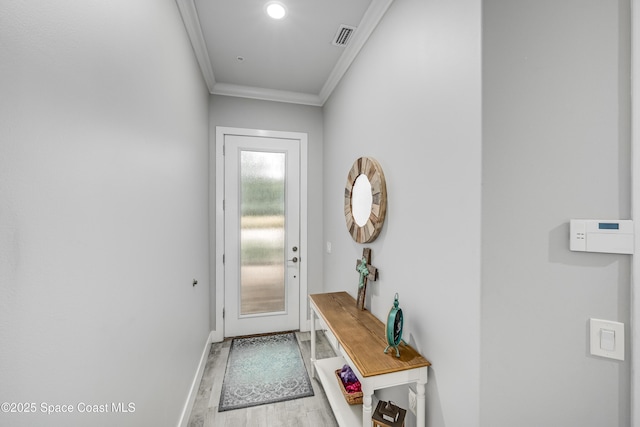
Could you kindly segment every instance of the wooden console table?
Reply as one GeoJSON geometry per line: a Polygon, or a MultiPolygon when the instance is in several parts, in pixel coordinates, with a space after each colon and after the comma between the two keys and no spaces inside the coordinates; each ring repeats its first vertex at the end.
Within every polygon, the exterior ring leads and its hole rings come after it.
{"type": "Polygon", "coordinates": [[[357,310],[355,299],[345,292],[310,295],[311,311],[311,356],[312,376],[321,382],[339,425],[343,427],[370,426],[372,413],[374,390],[400,385],[415,383],[417,394],[417,427],[425,427],[425,388],[430,362],[408,345],[400,345],[400,358],[395,357],[395,351],[383,352],[387,345],[386,338],[385,325],[368,311],[357,310]],[[363,398],[362,408],[358,405],[349,405],[340,391],[335,372],[348,363],[362,384],[363,398]],[[339,356],[316,360],[316,316],[323,329],[330,331],[337,341],[339,356]]]}

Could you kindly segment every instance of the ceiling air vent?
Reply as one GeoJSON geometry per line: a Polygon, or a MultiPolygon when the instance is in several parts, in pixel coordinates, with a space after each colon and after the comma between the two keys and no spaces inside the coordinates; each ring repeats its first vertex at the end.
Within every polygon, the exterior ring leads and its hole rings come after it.
{"type": "Polygon", "coordinates": [[[356,27],[348,26],[343,24],[339,27],[333,40],[333,45],[338,46],[346,46],[348,43],[352,35],[356,29],[356,27]]]}

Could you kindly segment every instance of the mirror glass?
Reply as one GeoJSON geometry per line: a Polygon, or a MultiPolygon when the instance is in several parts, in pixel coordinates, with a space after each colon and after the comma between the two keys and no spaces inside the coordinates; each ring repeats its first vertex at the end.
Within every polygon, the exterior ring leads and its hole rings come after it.
{"type": "Polygon", "coordinates": [[[352,212],[354,220],[358,226],[363,227],[367,222],[371,213],[372,205],[373,201],[371,185],[368,177],[364,174],[360,174],[356,179],[353,187],[351,203],[352,203],[352,212]]]}

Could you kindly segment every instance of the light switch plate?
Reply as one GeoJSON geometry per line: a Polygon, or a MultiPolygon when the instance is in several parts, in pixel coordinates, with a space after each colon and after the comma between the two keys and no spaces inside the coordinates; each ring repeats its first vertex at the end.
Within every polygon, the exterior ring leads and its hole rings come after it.
{"type": "Polygon", "coordinates": [[[606,329],[600,329],[600,348],[607,351],[615,351],[615,342],[616,336],[615,331],[606,329]]]}
{"type": "Polygon", "coordinates": [[[590,321],[590,351],[592,355],[610,358],[618,360],[624,360],[625,347],[624,338],[624,324],[617,322],[591,318],[590,321]]]}

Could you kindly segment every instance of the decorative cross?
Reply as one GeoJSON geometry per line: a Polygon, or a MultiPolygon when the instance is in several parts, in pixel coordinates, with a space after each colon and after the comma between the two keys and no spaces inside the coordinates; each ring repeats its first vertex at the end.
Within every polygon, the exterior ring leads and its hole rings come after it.
{"type": "Polygon", "coordinates": [[[371,265],[371,248],[364,248],[362,258],[356,262],[356,270],[360,274],[357,300],[356,305],[359,310],[364,310],[367,281],[370,280],[376,281],[378,277],[378,273],[377,268],[371,265]]]}

